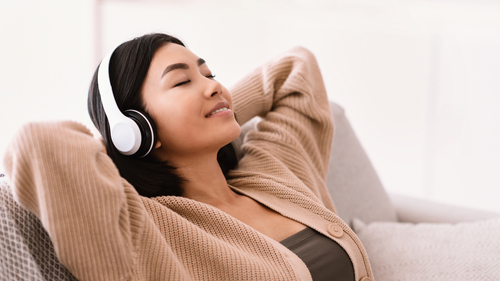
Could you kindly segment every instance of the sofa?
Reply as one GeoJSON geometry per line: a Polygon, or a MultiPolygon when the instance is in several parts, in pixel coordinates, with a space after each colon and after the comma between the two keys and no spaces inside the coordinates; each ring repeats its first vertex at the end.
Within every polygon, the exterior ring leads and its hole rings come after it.
{"type": "MultiPolygon", "coordinates": [[[[493,280],[500,276],[500,214],[441,204],[413,198],[388,194],[384,189],[374,169],[353,130],[342,107],[334,102],[330,102],[335,124],[335,132],[327,181],[327,186],[336,207],[338,215],[352,227],[358,235],[366,248],[376,280],[493,280]]],[[[37,218],[31,213],[16,203],[9,187],[8,179],[0,172],[0,280],[76,280],[66,268],[60,264],[56,256],[49,236],[37,218]]],[[[234,143],[237,148],[247,132],[252,129],[260,119],[254,118],[242,127],[242,134],[234,143]]]]}

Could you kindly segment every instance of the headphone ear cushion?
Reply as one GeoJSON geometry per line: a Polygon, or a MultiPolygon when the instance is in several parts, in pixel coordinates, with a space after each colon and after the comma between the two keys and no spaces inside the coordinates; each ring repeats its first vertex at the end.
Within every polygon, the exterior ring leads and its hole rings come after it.
{"type": "Polygon", "coordinates": [[[148,114],[136,110],[131,109],[123,111],[123,114],[133,120],[138,126],[141,133],[141,143],[139,149],[131,156],[140,157],[144,157],[152,151],[157,140],[156,128],[154,122],[148,114]]]}

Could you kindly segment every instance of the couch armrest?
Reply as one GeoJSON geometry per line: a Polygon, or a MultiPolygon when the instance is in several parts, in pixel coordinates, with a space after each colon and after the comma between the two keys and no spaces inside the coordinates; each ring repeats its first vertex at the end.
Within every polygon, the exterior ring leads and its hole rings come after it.
{"type": "Polygon", "coordinates": [[[390,197],[400,222],[419,223],[423,222],[434,223],[455,223],[469,221],[476,221],[496,218],[500,218],[500,213],[485,211],[469,208],[456,206],[420,199],[404,196],[394,194],[390,194],[390,197]]]}

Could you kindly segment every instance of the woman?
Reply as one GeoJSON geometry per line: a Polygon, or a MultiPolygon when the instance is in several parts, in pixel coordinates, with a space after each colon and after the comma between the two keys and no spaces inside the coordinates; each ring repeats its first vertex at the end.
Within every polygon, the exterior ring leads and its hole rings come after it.
{"type": "Polygon", "coordinates": [[[109,124],[101,102],[98,70],[94,76],[89,93],[89,110],[92,120],[103,136],[105,149],[83,125],[72,122],[42,123],[25,125],[18,133],[4,159],[16,198],[39,217],[50,235],[59,259],[78,279],[86,280],[371,280],[372,274],[365,251],[356,236],[337,215],[326,190],[325,183],[333,130],[328,101],[319,69],[313,55],[303,48],[295,48],[252,72],[235,86],[231,93],[215,80],[206,62],[187,50],[179,39],[163,34],[149,34],[124,43],[114,51],[109,64],[109,77],[116,103],[122,112],[131,108],[148,117],[154,125],[151,150],[147,155],[127,156],[117,150],[110,134],[109,124]],[[247,134],[241,149],[243,157],[236,163],[231,143],[240,133],[240,126],[255,116],[264,118],[255,129],[247,134]]]}

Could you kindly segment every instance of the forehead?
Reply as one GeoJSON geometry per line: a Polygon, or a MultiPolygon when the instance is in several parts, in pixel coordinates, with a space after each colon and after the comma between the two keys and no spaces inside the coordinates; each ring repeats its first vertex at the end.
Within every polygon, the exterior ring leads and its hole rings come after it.
{"type": "Polygon", "coordinates": [[[159,48],[154,55],[151,64],[152,68],[154,66],[164,67],[170,64],[177,63],[185,63],[187,64],[192,63],[196,63],[198,59],[196,55],[186,48],[180,45],[173,43],[167,43],[167,44],[159,48]]]}

